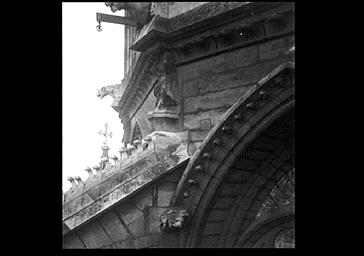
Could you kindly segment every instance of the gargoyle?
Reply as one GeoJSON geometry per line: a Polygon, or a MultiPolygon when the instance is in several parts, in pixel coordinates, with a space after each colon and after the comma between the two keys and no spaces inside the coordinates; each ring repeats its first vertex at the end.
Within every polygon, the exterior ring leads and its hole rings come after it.
{"type": "Polygon", "coordinates": [[[115,99],[116,95],[116,91],[120,88],[121,84],[114,84],[116,85],[111,85],[102,87],[102,88],[97,91],[97,97],[100,97],[101,99],[107,95],[108,95],[115,99]]]}
{"type": "Polygon", "coordinates": [[[172,210],[167,210],[161,214],[160,219],[160,228],[163,230],[168,230],[170,231],[183,228],[186,225],[187,219],[189,215],[188,211],[185,209],[170,209],[172,210]]]}
{"type": "Polygon", "coordinates": [[[130,13],[130,16],[136,19],[138,23],[140,28],[141,27],[147,23],[150,16],[149,12],[150,10],[151,2],[105,2],[105,5],[111,8],[112,12],[115,12],[119,10],[123,10],[124,9],[130,13]]]}

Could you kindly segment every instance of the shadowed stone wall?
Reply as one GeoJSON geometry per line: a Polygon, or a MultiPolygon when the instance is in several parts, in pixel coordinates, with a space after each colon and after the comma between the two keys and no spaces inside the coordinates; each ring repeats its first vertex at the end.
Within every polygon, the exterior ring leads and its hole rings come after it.
{"type": "Polygon", "coordinates": [[[196,147],[199,146],[210,130],[219,120],[220,118],[233,103],[253,86],[256,82],[282,63],[292,59],[293,58],[285,53],[294,45],[294,36],[290,35],[258,44],[245,47],[184,65],[178,68],[179,81],[183,84],[184,117],[183,128],[190,131],[190,136],[191,142],[195,143],[196,147]]]}

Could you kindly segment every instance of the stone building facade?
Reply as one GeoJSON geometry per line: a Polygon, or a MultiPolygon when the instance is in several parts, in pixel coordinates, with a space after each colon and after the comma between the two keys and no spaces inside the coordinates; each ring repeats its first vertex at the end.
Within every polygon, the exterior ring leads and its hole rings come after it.
{"type": "Polygon", "coordinates": [[[105,154],[99,165],[85,170],[89,173],[89,178],[84,181],[76,177],[69,177],[73,187],[63,195],[63,248],[147,248],[170,247],[181,248],[204,247],[295,247],[295,167],[294,163],[295,85],[295,74],[294,3],[286,2],[171,2],[119,3],[109,2],[105,4],[114,11],[125,9],[126,15],[137,21],[137,26],[127,26],[125,36],[125,73],[122,83],[100,89],[98,97],[110,96],[114,98],[112,108],[117,111],[124,126],[124,146],[120,148],[120,155],[109,159],[107,148],[103,148],[105,154]]]}

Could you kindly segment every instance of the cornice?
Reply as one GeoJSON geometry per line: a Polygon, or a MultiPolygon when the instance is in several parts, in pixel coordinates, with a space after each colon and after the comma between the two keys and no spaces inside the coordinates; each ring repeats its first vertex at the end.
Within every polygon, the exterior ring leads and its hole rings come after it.
{"type": "Polygon", "coordinates": [[[210,3],[204,4],[190,11],[170,19],[161,18],[157,14],[148,25],[144,26],[131,49],[142,51],[138,60],[130,70],[129,77],[126,82],[128,86],[118,103],[120,116],[123,122],[127,121],[131,116],[131,110],[136,108],[135,106],[141,103],[155,81],[155,74],[151,70],[155,64],[157,65],[164,51],[171,51],[176,57],[176,65],[193,61],[196,57],[201,58],[202,55],[208,55],[230,49],[234,49],[236,42],[229,42],[226,44],[225,36],[241,30],[254,35],[239,41],[239,47],[263,40],[290,33],[294,31],[290,25],[288,29],[278,33],[270,33],[268,23],[278,18],[287,20],[286,17],[281,18],[281,13],[288,13],[290,17],[294,11],[294,3],[280,2],[273,3],[267,2],[242,3],[240,2],[223,2],[215,3],[210,3]],[[184,48],[192,49],[197,48],[197,55],[188,56],[183,53],[184,48]],[[207,51],[201,48],[198,44],[205,41],[214,46],[207,51]]]}

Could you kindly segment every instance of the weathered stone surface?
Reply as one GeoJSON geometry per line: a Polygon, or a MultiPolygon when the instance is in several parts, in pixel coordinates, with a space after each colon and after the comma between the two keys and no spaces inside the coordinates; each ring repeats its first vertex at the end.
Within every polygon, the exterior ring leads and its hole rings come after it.
{"type": "Polygon", "coordinates": [[[159,232],[160,232],[159,221],[159,219],[161,215],[166,209],[166,207],[153,207],[149,208],[149,224],[148,229],[150,233],[159,232]]]}
{"type": "Polygon", "coordinates": [[[117,214],[113,211],[110,211],[101,215],[99,218],[99,222],[108,233],[110,237],[113,241],[114,242],[122,240],[127,239],[128,235],[127,231],[118,218],[115,214],[117,214]]]}
{"type": "Polygon", "coordinates": [[[190,114],[184,115],[184,128],[187,129],[202,129],[201,124],[202,120],[204,120],[209,119],[211,123],[211,127],[213,127],[218,121],[228,108],[219,108],[221,109],[216,109],[203,112],[200,112],[198,115],[194,114],[190,114]]]}
{"type": "Polygon", "coordinates": [[[78,232],[82,240],[86,244],[87,248],[98,248],[106,244],[111,244],[112,242],[108,237],[106,233],[105,233],[97,222],[93,222],[81,228],[78,232]]]}
{"type": "Polygon", "coordinates": [[[259,46],[259,52],[260,60],[264,61],[282,56],[282,57],[286,55],[286,53],[294,43],[294,39],[293,35],[288,37],[280,38],[281,39],[272,40],[259,46]]]}
{"type": "Polygon", "coordinates": [[[142,215],[140,216],[131,222],[128,226],[129,229],[132,234],[136,237],[137,237],[141,236],[145,234],[145,224],[144,215],[142,215]]]}
{"type": "Polygon", "coordinates": [[[133,206],[129,204],[121,204],[115,209],[126,225],[127,225],[132,222],[136,219],[141,216],[143,216],[143,212],[134,206],[133,206]]]}
{"type": "Polygon", "coordinates": [[[203,4],[207,3],[209,2],[169,2],[168,9],[168,17],[171,18],[186,12],[195,8],[203,4]]]}
{"type": "Polygon", "coordinates": [[[237,99],[247,91],[250,87],[241,87],[237,88],[231,89],[220,92],[211,93],[196,97],[190,98],[185,99],[184,103],[185,109],[185,113],[190,113],[198,111],[215,109],[217,108],[228,107],[232,105],[236,99],[237,99]]]}
{"type": "Polygon", "coordinates": [[[72,215],[73,212],[76,212],[82,209],[94,201],[87,193],[83,193],[82,195],[70,201],[63,205],[63,218],[67,218],[68,216],[72,215]]]}
{"type": "Polygon", "coordinates": [[[226,66],[225,67],[226,70],[230,69],[234,69],[240,67],[251,65],[257,62],[258,58],[258,49],[256,46],[246,47],[233,51],[224,54],[226,66]]]}
{"type": "Polygon", "coordinates": [[[170,182],[163,183],[162,184],[158,186],[158,206],[169,206],[170,204],[170,200],[175,190],[176,184],[174,183],[168,183],[170,182]]]}
{"type": "Polygon", "coordinates": [[[138,208],[143,210],[145,207],[152,206],[153,200],[153,195],[150,190],[146,190],[136,196],[132,201],[133,205],[137,206],[138,208]]]}
{"type": "Polygon", "coordinates": [[[189,213],[187,209],[169,209],[165,211],[164,211],[160,217],[160,228],[163,230],[170,231],[182,229],[186,224],[187,220],[188,222],[189,213]]]}
{"type": "Polygon", "coordinates": [[[281,14],[265,23],[265,30],[268,37],[275,36],[278,34],[281,34],[290,32],[294,31],[294,14],[291,12],[286,12],[282,14],[281,14]]]}
{"type": "Polygon", "coordinates": [[[199,141],[203,141],[206,137],[209,131],[207,130],[192,130],[191,132],[191,136],[190,138],[192,142],[199,141]]]}
{"type": "MultiPolygon", "coordinates": [[[[76,248],[74,249],[86,248],[82,242],[77,235],[73,234],[71,234],[65,237],[64,236],[63,244],[63,248],[71,249],[76,248]]],[[[160,223],[158,222],[157,222],[158,224],[160,223]]]]}
{"type": "MultiPolygon", "coordinates": [[[[254,64],[258,59],[258,49],[255,45],[251,47],[247,47],[225,53],[195,62],[188,64],[183,66],[178,69],[182,77],[184,83],[191,82],[192,85],[188,84],[184,90],[185,97],[189,97],[189,89],[193,87],[193,80],[199,78],[208,78],[222,73],[226,71],[254,64]]],[[[203,87],[202,85],[199,87],[203,87]]]]}

